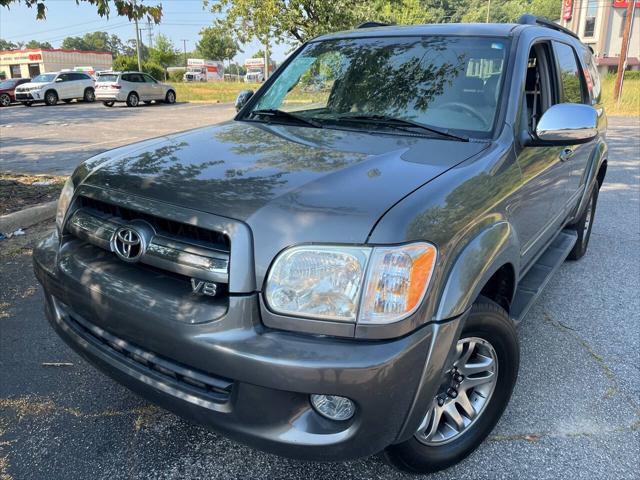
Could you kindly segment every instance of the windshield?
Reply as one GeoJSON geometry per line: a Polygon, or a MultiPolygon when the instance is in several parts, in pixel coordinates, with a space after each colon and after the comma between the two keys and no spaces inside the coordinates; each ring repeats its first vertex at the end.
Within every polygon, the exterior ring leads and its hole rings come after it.
{"type": "Polygon", "coordinates": [[[118,80],[118,74],[100,74],[98,77],[97,82],[117,82],[118,80]]]}
{"type": "MultiPolygon", "coordinates": [[[[254,103],[252,110],[281,110],[321,122],[327,127],[348,123],[351,128],[357,123],[347,117],[375,116],[408,120],[445,130],[457,130],[480,136],[487,136],[493,129],[507,48],[507,39],[443,37],[398,37],[345,39],[310,43],[287,65],[270,86],[254,103]]],[[[362,122],[357,128],[372,128],[371,123],[362,122]]]]}
{"type": "Polygon", "coordinates": [[[32,79],[32,82],[37,83],[39,82],[46,83],[52,82],[56,77],[57,74],[53,73],[49,73],[51,74],[43,74],[39,75],[32,79]]]}

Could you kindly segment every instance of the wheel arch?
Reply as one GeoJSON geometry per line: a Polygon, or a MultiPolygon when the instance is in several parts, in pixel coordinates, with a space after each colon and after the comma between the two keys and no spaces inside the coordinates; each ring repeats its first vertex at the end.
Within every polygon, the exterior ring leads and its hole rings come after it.
{"type": "Polygon", "coordinates": [[[459,316],[469,309],[473,303],[481,294],[495,301],[508,311],[514,295],[519,267],[520,251],[515,231],[509,222],[503,221],[488,226],[468,241],[456,258],[445,280],[441,295],[435,311],[434,320],[445,320],[459,316]]]}

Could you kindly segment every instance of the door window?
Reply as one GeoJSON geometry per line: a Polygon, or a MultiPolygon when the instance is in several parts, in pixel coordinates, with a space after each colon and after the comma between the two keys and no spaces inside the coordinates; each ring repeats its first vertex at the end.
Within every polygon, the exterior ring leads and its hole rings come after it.
{"type": "Polygon", "coordinates": [[[154,84],[158,82],[153,78],[150,76],[146,74],[143,75],[145,82],[148,83],[152,83],[154,84]]]}
{"type": "Polygon", "coordinates": [[[56,78],[56,82],[66,82],[72,80],[71,75],[71,74],[66,73],[62,73],[56,78]]]}
{"type": "Polygon", "coordinates": [[[584,103],[586,98],[586,94],[584,86],[585,82],[580,68],[578,66],[576,55],[572,47],[562,43],[554,42],[554,47],[557,59],[559,80],[562,88],[561,94],[560,103],[584,103]]]}

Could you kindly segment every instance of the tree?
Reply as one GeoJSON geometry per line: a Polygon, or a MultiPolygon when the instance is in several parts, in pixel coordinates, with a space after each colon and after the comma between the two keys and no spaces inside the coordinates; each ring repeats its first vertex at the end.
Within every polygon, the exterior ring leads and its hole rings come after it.
{"type": "MultiPolygon", "coordinates": [[[[93,5],[97,8],[97,12],[100,16],[109,17],[111,13],[111,3],[115,5],[117,15],[126,17],[130,20],[146,17],[150,17],[156,23],[160,22],[162,15],[162,6],[158,5],[152,6],[143,4],[144,0],[75,0],[76,4],[85,3],[93,5]]],[[[49,5],[53,4],[55,0],[0,0],[0,6],[8,8],[13,5],[18,4],[23,4],[30,8],[36,8],[36,19],[41,20],[46,19],[46,11],[49,5]]],[[[56,8],[69,8],[65,5],[56,5],[56,8]]]]}
{"type": "Polygon", "coordinates": [[[149,60],[165,68],[176,63],[179,57],[179,53],[169,38],[162,34],[158,34],[155,39],[154,47],[149,48],[149,60]]]}
{"type": "Polygon", "coordinates": [[[0,51],[13,50],[19,48],[19,47],[16,43],[2,39],[0,37],[0,51]]]}
{"type": "Polygon", "coordinates": [[[213,27],[206,27],[200,31],[200,38],[196,48],[198,53],[204,58],[214,60],[231,60],[237,53],[241,51],[236,41],[225,31],[219,28],[213,27]]]}
{"type": "MultiPolygon", "coordinates": [[[[554,0],[508,0],[500,2],[492,2],[489,12],[489,22],[515,22],[523,13],[531,13],[553,20],[560,18],[561,7],[561,3],[554,0]]],[[[486,21],[487,15],[487,2],[484,0],[467,0],[467,6],[466,11],[462,16],[462,21],[469,22],[482,22],[486,21]]]]}
{"type": "Polygon", "coordinates": [[[35,40],[31,40],[25,44],[25,48],[30,49],[53,49],[52,45],[48,42],[42,42],[35,40]]]}
{"type": "Polygon", "coordinates": [[[88,33],[81,37],[68,37],[63,40],[62,44],[62,48],[86,51],[90,50],[91,51],[110,52],[115,56],[125,52],[125,46],[119,37],[114,34],[110,35],[106,32],[97,31],[97,32],[88,33]]]}
{"type": "Polygon", "coordinates": [[[255,54],[253,54],[251,58],[259,58],[264,59],[265,55],[265,53],[263,49],[259,49],[255,54]]]}

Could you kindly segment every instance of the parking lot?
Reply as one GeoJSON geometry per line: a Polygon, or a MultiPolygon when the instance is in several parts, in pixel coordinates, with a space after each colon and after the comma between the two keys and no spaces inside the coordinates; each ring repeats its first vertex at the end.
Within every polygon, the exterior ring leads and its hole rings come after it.
{"type": "MultiPolygon", "coordinates": [[[[609,119],[609,172],[599,200],[589,252],[582,261],[563,264],[519,329],[522,352],[520,374],[511,403],[492,435],[474,454],[451,470],[428,477],[436,479],[637,478],[637,460],[640,456],[640,253],[640,119],[630,117],[609,119]]],[[[92,368],[69,349],[51,330],[43,316],[41,291],[31,271],[31,246],[54,225],[51,221],[28,230],[26,236],[0,241],[0,426],[0,479],[101,479],[124,478],[157,479],[386,479],[417,478],[393,470],[376,457],[343,463],[312,463],[289,460],[253,450],[152,406],[92,368]]],[[[84,158],[117,145],[230,118],[234,112],[230,105],[156,105],[132,109],[73,104],[54,107],[12,107],[0,110],[0,170],[48,173],[68,173],[84,158]]]]}
{"type": "Polygon", "coordinates": [[[89,104],[73,102],[69,104],[60,103],[52,108],[39,103],[29,107],[17,105],[0,109],[0,136],[1,142],[0,171],[24,173],[70,174],[80,161],[107,150],[136,141],[231,119],[235,112],[231,104],[201,104],[179,103],[168,105],[160,103],[129,108],[122,102],[111,108],[105,107],[99,102],[89,104]]]}

